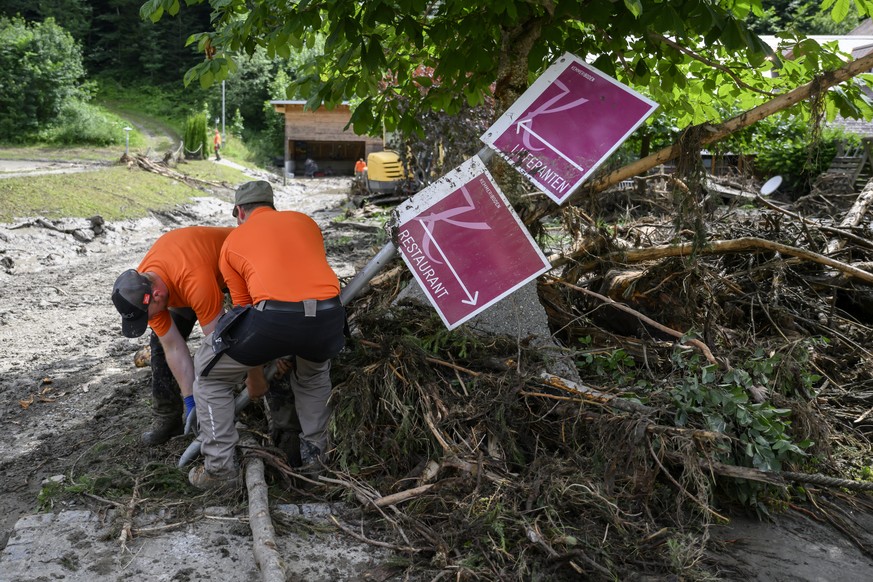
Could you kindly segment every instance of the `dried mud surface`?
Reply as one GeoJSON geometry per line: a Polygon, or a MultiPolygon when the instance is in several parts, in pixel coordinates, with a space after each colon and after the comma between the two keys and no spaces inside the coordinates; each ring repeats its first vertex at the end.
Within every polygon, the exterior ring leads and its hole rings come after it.
{"type": "MultiPolygon", "coordinates": [[[[102,443],[137,438],[148,424],[149,368],[136,368],[133,363],[135,351],[147,344],[147,336],[130,340],[121,336],[119,319],[109,299],[114,278],[126,268],[135,267],[154,240],[168,230],[191,225],[234,225],[230,215],[232,191],[213,192],[171,212],[161,212],[140,220],[103,224],[103,232],[95,235],[88,220],[45,221],[57,229],[48,228],[33,217],[0,226],[0,422],[6,429],[0,448],[0,547],[4,546],[15,523],[20,517],[38,511],[38,495],[45,478],[88,472],[83,464],[102,443]]],[[[342,279],[352,276],[358,265],[368,260],[372,252],[367,244],[355,249],[348,244],[352,233],[343,233],[343,226],[331,219],[341,212],[348,186],[344,179],[274,181],[278,209],[296,209],[310,214],[323,227],[333,267],[342,279]]],[[[174,464],[176,450],[161,448],[141,451],[156,461],[174,464]]],[[[197,345],[199,327],[188,345],[197,345]]]]}

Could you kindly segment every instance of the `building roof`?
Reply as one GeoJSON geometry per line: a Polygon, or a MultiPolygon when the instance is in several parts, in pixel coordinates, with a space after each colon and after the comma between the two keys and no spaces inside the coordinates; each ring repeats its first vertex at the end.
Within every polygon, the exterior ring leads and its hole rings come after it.
{"type": "MultiPolygon", "coordinates": [[[[848,35],[810,35],[806,37],[813,40],[821,44],[836,42],[841,51],[850,54],[855,58],[867,54],[873,46],[873,34],[852,34],[848,35]],[[856,55],[855,51],[866,48],[866,51],[856,55]]],[[[775,51],[778,49],[781,40],[775,36],[771,35],[763,35],[759,38],[775,51]]]]}

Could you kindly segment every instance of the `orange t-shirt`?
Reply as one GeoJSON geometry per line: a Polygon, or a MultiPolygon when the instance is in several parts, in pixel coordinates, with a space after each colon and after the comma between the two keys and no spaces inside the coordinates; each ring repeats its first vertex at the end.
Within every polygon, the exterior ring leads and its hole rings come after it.
{"type": "Polygon", "coordinates": [[[322,233],[319,227],[309,216],[295,211],[277,211],[267,207],[257,207],[250,213],[245,223],[237,227],[228,237],[221,251],[220,268],[235,305],[252,305],[264,300],[295,302],[310,299],[328,299],[339,295],[339,280],[327,262],[322,233]]]}
{"type": "MultiPolygon", "coordinates": [[[[229,227],[214,227],[196,226],[172,230],[159,237],[145,256],[136,270],[141,273],[152,271],[159,276],[168,287],[169,295],[169,307],[188,307],[193,309],[201,326],[209,323],[222,312],[224,282],[219,269],[219,258],[221,247],[233,228],[229,227]]],[[[149,319],[149,325],[158,336],[163,336],[169,331],[172,320],[169,311],[165,310],[149,319]]]]}
{"type": "Polygon", "coordinates": [[[214,133],[214,146],[217,147],[222,145],[222,140],[221,136],[219,132],[214,133]]]}

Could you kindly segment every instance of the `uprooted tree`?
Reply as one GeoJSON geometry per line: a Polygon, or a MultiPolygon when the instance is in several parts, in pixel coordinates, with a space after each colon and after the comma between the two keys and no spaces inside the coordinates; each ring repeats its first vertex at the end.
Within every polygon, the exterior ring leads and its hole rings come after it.
{"type": "MultiPolygon", "coordinates": [[[[554,336],[571,351],[581,381],[534,373],[548,356],[527,338],[481,337],[465,327],[448,333],[436,317],[392,302],[409,275],[397,267],[373,280],[372,291],[349,306],[353,327],[362,331],[335,369],[335,466],[328,495],[356,500],[386,527],[368,538],[387,536],[415,569],[460,579],[629,579],[642,574],[704,576],[708,524],[722,519],[732,501],[766,512],[787,502],[800,483],[824,519],[830,506],[816,487],[868,489],[872,396],[869,378],[872,305],[869,241],[855,231],[871,197],[868,187],[852,208],[821,197],[811,217],[750,197],[758,208],[709,206],[698,149],[786,107],[816,126],[822,115],[869,116],[870,110],[855,79],[873,63],[873,56],[846,64],[833,48],[785,35],[792,59],[771,52],[744,24],[747,14],[762,12],[759,1],[493,1],[486,10],[466,1],[291,2],[212,0],[214,30],[191,36],[207,56],[188,76],[208,85],[232,73],[234,55],[261,47],[281,56],[323,37],[325,52],[300,69],[296,81],[314,106],[359,97],[353,117],[356,129],[390,127],[414,132],[419,112],[459,110],[459,98],[475,106],[492,94],[502,112],[554,56],[568,50],[656,100],[674,125],[688,128],[679,142],[592,181],[575,198],[599,192],[668,160],[679,159],[679,174],[648,182],[638,199],[624,194],[577,200],[560,209],[527,196],[516,204],[529,228],[543,233],[557,276],[540,278],[538,292],[554,336]],[[839,450],[855,447],[860,456],[842,455],[839,450]]],[[[179,0],[148,0],[142,14],[156,20],[180,10],[179,0]]],[[[826,2],[839,15],[848,10],[848,1],[826,2]]],[[[282,475],[294,474],[281,460],[269,459],[282,475]]],[[[873,555],[869,540],[856,536],[864,550],[873,555]]],[[[871,10],[867,2],[854,3],[863,15],[871,10]]]]}

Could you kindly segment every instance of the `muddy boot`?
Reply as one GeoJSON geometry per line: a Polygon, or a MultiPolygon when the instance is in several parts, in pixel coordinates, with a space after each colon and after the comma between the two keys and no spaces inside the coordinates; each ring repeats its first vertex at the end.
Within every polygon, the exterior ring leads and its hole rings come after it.
{"type": "Polygon", "coordinates": [[[312,480],[317,481],[319,475],[323,474],[326,468],[325,464],[326,456],[317,445],[304,439],[300,439],[300,450],[301,466],[295,470],[301,475],[312,480]]]}
{"type": "Polygon", "coordinates": [[[153,416],[153,420],[149,429],[142,434],[141,438],[142,442],[148,446],[153,446],[165,443],[171,438],[183,434],[184,429],[182,418],[182,414],[178,402],[172,401],[154,400],[152,408],[153,416]]]}
{"type": "Polygon", "coordinates": [[[285,455],[289,466],[293,468],[300,467],[302,464],[300,453],[300,440],[297,432],[288,431],[273,434],[273,441],[276,445],[285,455]]]}

